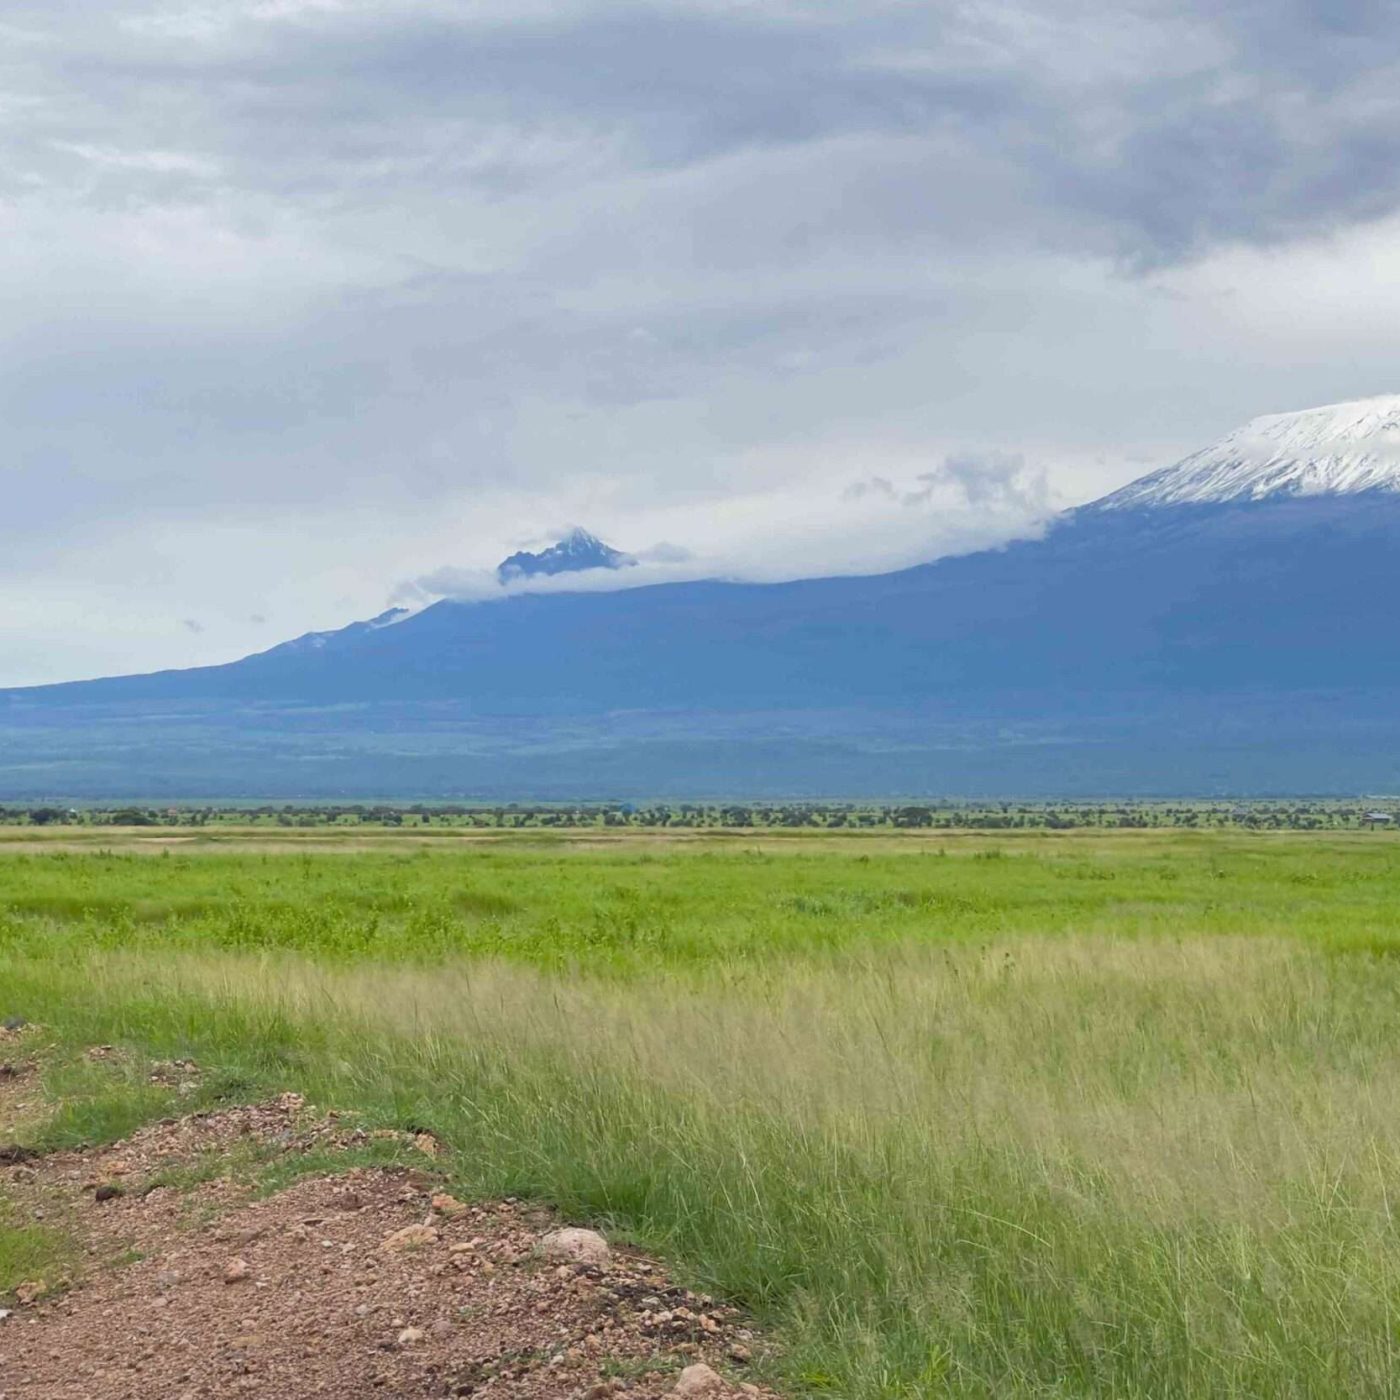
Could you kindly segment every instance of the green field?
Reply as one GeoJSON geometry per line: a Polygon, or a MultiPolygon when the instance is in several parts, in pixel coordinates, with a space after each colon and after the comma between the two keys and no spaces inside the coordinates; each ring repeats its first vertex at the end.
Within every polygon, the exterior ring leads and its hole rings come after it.
{"type": "Polygon", "coordinates": [[[13,841],[0,855],[0,1014],[40,1021],[58,1042],[54,1119],[33,1128],[39,1140],[116,1134],[171,1105],[144,1083],[65,1081],[61,1051],[99,1041],[201,1062],[208,1092],[245,1097],[289,1087],[391,1126],[429,1128],[450,1144],[458,1190],[538,1197],[657,1249],[694,1278],[751,1306],[782,1345],[771,1376],[792,1392],[842,1396],[1382,1396],[1400,1389],[1400,1240],[1391,1212],[1400,1177],[1400,843],[1391,833],[1013,832],[659,838],[643,833],[413,840],[362,830],[340,840],[162,844],[102,851],[13,841]]]}

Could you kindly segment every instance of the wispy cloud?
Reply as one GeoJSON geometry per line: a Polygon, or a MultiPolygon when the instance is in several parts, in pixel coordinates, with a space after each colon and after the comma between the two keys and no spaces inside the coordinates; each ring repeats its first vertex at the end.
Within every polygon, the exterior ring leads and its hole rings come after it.
{"type": "Polygon", "coordinates": [[[912,484],[898,486],[890,479],[877,475],[853,482],[842,492],[842,499],[851,503],[878,498],[907,508],[925,506],[953,491],[965,506],[981,511],[1015,511],[1033,518],[1048,515],[1056,506],[1045,469],[1028,467],[1023,455],[994,452],[950,454],[937,469],[917,473],[912,484]]]}
{"type": "Polygon", "coordinates": [[[394,600],[419,605],[442,596],[474,602],[521,593],[604,591],[699,579],[768,582],[821,575],[878,572],[1039,534],[1057,509],[1043,471],[1028,467],[1023,459],[994,453],[952,453],[938,469],[895,480],[874,475],[843,486],[810,483],[806,492],[741,496],[726,502],[728,518],[694,524],[694,548],[665,544],[629,551],[638,562],[625,570],[594,569],[548,577],[515,578],[502,583],[491,568],[444,566],[400,584],[394,600]]]}

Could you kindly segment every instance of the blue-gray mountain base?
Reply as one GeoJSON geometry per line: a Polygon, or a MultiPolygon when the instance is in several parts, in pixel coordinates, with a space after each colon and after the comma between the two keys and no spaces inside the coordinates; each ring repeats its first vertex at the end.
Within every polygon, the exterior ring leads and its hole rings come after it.
{"type": "Polygon", "coordinates": [[[290,643],[228,665],[0,692],[0,797],[535,799],[1339,794],[1400,792],[1400,494],[1389,480],[1257,487],[1221,481],[1218,461],[1205,489],[1183,488],[1195,458],[1101,503],[1063,515],[1040,538],[881,575],[764,584],[692,581],[601,591],[517,593],[482,602],[448,601],[290,643]]]}

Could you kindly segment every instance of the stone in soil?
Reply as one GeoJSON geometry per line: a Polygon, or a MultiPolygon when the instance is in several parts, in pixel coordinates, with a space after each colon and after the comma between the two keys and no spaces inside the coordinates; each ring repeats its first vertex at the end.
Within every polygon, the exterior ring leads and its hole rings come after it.
{"type": "Polygon", "coordinates": [[[390,1252],[403,1252],[424,1249],[438,1242],[441,1233],[434,1227],[424,1224],[413,1224],[395,1231],[384,1238],[381,1248],[390,1252]]]}
{"type": "Polygon", "coordinates": [[[542,1253],[547,1260],[604,1268],[609,1262],[611,1254],[610,1247],[602,1235],[592,1230],[573,1227],[567,1227],[547,1233],[540,1242],[542,1253]]]}
{"type": "Polygon", "coordinates": [[[718,1397],[727,1393],[729,1388],[725,1381],[709,1366],[703,1363],[696,1363],[683,1368],[671,1394],[685,1400],[696,1400],[700,1397],[718,1397]]]}

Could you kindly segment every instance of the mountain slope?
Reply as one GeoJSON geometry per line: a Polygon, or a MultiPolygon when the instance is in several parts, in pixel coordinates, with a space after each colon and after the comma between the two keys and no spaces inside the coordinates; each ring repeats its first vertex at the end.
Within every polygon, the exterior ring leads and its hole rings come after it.
{"type": "Polygon", "coordinates": [[[144,700],[259,700],[283,703],[461,699],[482,714],[589,714],[654,707],[697,708],[905,704],[1012,688],[1051,692],[1092,688],[1181,690],[1400,683],[1391,601],[1400,587],[1400,495],[1377,499],[1341,497],[1075,513],[1038,540],[884,575],[776,584],[676,583],[613,592],[522,595],[485,603],[440,602],[394,625],[339,634],[332,646],[277,648],[230,665],[8,692],[10,706],[144,700]]]}
{"type": "Polygon", "coordinates": [[[1400,785],[1400,645],[1393,601],[1400,593],[1400,492],[1389,464],[1397,399],[1265,419],[1129,490],[1062,517],[1042,538],[884,575],[759,584],[686,582],[601,592],[514,594],[481,603],[440,602],[410,616],[378,620],[216,667],[0,693],[0,793],[19,782],[69,794],[97,733],[109,790],[226,792],[231,781],[267,793],[592,794],[858,792],[1055,792],[1392,789],[1400,785]],[[1277,444],[1312,455],[1285,463],[1277,444]]]}

